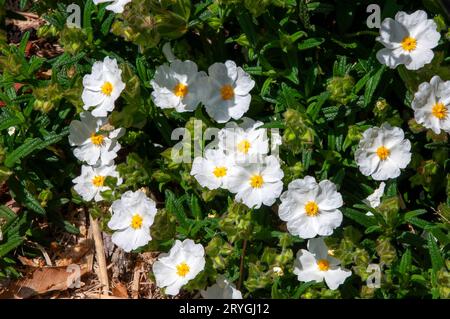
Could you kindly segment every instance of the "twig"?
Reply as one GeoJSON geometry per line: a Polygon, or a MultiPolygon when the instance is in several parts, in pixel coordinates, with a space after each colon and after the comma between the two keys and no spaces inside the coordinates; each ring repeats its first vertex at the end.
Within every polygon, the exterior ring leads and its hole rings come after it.
{"type": "Polygon", "coordinates": [[[109,294],[109,283],[105,256],[103,243],[102,236],[98,223],[96,219],[94,220],[90,214],[90,224],[91,224],[94,241],[95,243],[96,257],[99,267],[99,280],[102,285],[102,292],[105,296],[109,294]]]}
{"type": "Polygon", "coordinates": [[[141,271],[140,267],[136,267],[133,275],[132,288],[131,286],[132,299],[137,299],[139,298],[139,294],[140,278],[141,271]]]}
{"type": "Polygon", "coordinates": [[[27,12],[17,11],[12,11],[16,14],[23,15],[21,16],[28,17],[34,19],[40,19],[40,17],[36,14],[27,12]]]}
{"type": "Polygon", "coordinates": [[[243,279],[244,265],[244,261],[247,245],[247,239],[244,239],[242,251],[240,263],[240,274],[237,289],[240,290],[242,285],[243,279]]]}

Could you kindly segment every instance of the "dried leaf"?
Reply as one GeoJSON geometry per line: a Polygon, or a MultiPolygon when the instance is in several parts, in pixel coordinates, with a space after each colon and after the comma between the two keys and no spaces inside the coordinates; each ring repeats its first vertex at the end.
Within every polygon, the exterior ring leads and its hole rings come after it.
{"type": "Polygon", "coordinates": [[[128,292],[126,287],[123,283],[119,282],[118,281],[112,289],[112,295],[116,297],[124,298],[128,298],[128,292]]]}
{"type": "Polygon", "coordinates": [[[79,276],[83,276],[87,271],[87,265],[79,265],[79,274],[73,271],[75,268],[63,267],[52,267],[38,268],[31,272],[27,278],[21,279],[10,284],[7,290],[0,297],[0,299],[6,299],[10,298],[19,299],[23,299],[53,291],[62,291],[67,290],[79,276]]]}

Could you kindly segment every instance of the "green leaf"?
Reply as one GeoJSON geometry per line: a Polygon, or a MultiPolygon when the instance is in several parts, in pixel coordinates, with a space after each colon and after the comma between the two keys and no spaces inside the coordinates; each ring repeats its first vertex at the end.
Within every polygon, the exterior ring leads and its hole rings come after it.
{"type": "Polygon", "coordinates": [[[246,35],[248,40],[249,40],[251,46],[254,47],[256,46],[257,38],[257,34],[255,30],[254,26],[251,20],[251,16],[249,15],[247,11],[241,11],[241,14],[236,15],[236,18],[239,24],[246,35]]]}
{"type": "Polygon", "coordinates": [[[28,208],[41,215],[45,215],[46,213],[42,207],[37,199],[29,192],[23,179],[19,183],[16,178],[10,178],[8,181],[8,186],[9,184],[11,194],[14,199],[28,208]]]}
{"type": "Polygon", "coordinates": [[[176,199],[174,194],[169,190],[166,190],[165,194],[166,196],[166,207],[167,211],[175,216],[179,222],[182,229],[186,231],[189,229],[190,224],[186,215],[182,203],[181,205],[182,198],[176,199]]]}
{"type": "Polygon", "coordinates": [[[292,298],[295,299],[299,299],[300,297],[307,289],[317,283],[314,281],[309,281],[311,282],[306,282],[300,285],[297,289],[292,298]]]}
{"type": "Polygon", "coordinates": [[[189,203],[190,208],[195,219],[197,220],[201,220],[202,218],[202,214],[200,206],[197,198],[195,195],[191,195],[191,199],[189,203]]]}
{"type": "Polygon", "coordinates": [[[313,103],[308,106],[307,113],[311,118],[312,120],[316,120],[318,117],[320,113],[320,111],[325,102],[327,101],[331,94],[327,91],[326,91],[324,92],[323,92],[318,96],[317,101],[313,103]]]}
{"type": "Polygon", "coordinates": [[[367,81],[366,85],[366,89],[364,95],[364,106],[368,106],[371,101],[376,89],[380,82],[381,78],[386,68],[384,65],[367,81]]]}
{"type": "Polygon", "coordinates": [[[349,218],[362,225],[366,227],[370,227],[376,225],[376,223],[374,219],[367,216],[363,213],[361,212],[347,207],[342,209],[344,215],[349,218]]]}
{"type": "Polygon", "coordinates": [[[323,38],[310,38],[300,42],[298,45],[298,50],[305,50],[309,49],[314,48],[321,45],[321,44],[325,42],[325,39],[323,38]]]}
{"type": "Polygon", "coordinates": [[[15,219],[7,228],[6,227],[4,233],[5,231],[6,238],[10,238],[19,236],[23,236],[29,228],[30,227],[31,219],[30,221],[28,212],[23,212],[25,213],[20,214],[17,219],[15,219]]]}
{"type": "Polygon", "coordinates": [[[28,30],[23,36],[20,42],[19,46],[19,50],[24,56],[25,54],[26,46],[27,46],[30,35],[30,33],[28,30]]]}
{"type": "Polygon", "coordinates": [[[2,257],[4,256],[16,248],[21,245],[24,240],[24,238],[22,237],[11,237],[13,238],[9,238],[7,242],[3,244],[0,245],[0,257],[2,257]]]}
{"type": "Polygon", "coordinates": [[[402,275],[406,274],[409,270],[411,266],[412,257],[411,252],[412,251],[408,248],[404,253],[402,256],[399,267],[399,271],[402,275]]]}
{"type": "Polygon", "coordinates": [[[106,36],[109,32],[111,27],[111,25],[115,17],[115,14],[110,14],[103,22],[100,29],[102,34],[106,36]]]}
{"type": "Polygon", "coordinates": [[[429,253],[431,258],[432,268],[434,273],[437,273],[440,269],[444,267],[445,263],[435,239],[433,235],[432,234],[428,234],[427,241],[429,253]]]}
{"type": "Polygon", "coordinates": [[[7,207],[2,205],[0,207],[0,220],[2,220],[5,222],[4,223],[1,227],[3,228],[4,232],[7,232],[10,228],[11,225],[17,221],[18,217],[18,215],[16,214],[11,210],[7,207]]]}
{"type": "Polygon", "coordinates": [[[87,0],[89,1],[86,1],[83,12],[83,19],[82,23],[83,23],[82,27],[86,30],[88,34],[92,34],[92,26],[91,21],[92,13],[94,12],[95,8],[93,3],[92,0],[87,0]]]}
{"type": "Polygon", "coordinates": [[[4,162],[5,166],[10,168],[14,166],[14,164],[22,158],[27,156],[33,152],[35,150],[39,148],[42,141],[40,138],[31,138],[33,139],[28,139],[25,143],[19,146],[19,147],[9,154],[7,156],[4,162]]]}

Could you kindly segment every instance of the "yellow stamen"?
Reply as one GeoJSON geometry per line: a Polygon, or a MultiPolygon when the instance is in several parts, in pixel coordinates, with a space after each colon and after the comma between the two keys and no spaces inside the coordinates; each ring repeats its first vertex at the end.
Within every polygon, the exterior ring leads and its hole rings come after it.
{"type": "Polygon", "coordinates": [[[104,136],[100,134],[98,134],[92,133],[90,138],[92,143],[97,146],[101,146],[103,144],[104,140],[104,136]]]}
{"type": "Polygon", "coordinates": [[[96,187],[102,187],[104,184],[105,178],[104,176],[100,176],[99,175],[95,176],[92,180],[92,184],[96,187]]]}
{"type": "Polygon", "coordinates": [[[401,45],[404,50],[410,52],[416,49],[417,45],[417,40],[414,38],[407,36],[402,40],[401,45]]]}
{"type": "Polygon", "coordinates": [[[110,96],[113,90],[113,86],[112,83],[111,83],[107,81],[108,82],[106,82],[102,85],[101,90],[104,95],[110,96]]]}
{"type": "Polygon", "coordinates": [[[213,174],[218,178],[220,178],[226,176],[227,172],[227,168],[225,167],[215,167],[214,171],[213,169],[213,174]]]}
{"type": "Polygon", "coordinates": [[[234,96],[234,90],[232,86],[227,84],[228,85],[224,85],[221,89],[221,95],[223,100],[229,100],[233,98],[234,96]]]}
{"type": "Polygon", "coordinates": [[[143,219],[139,214],[135,214],[132,218],[131,225],[132,228],[136,230],[141,228],[142,227],[143,219]]]}
{"type": "Polygon", "coordinates": [[[248,153],[251,146],[251,143],[247,140],[243,140],[237,144],[237,148],[239,152],[246,154],[248,153]]]}
{"type": "Polygon", "coordinates": [[[257,173],[250,178],[250,184],[252,188],[261,188],[264,183],[263,177],[257,173]]]}
{"type": "Polygon", "coordinates": [[[376,152],[380,160],[386,160],[390,154],[389,148],[388,150],[385,146],[380,146],[377,150],[376,152]]]}
{"type": "Polygon", "coordinates": [[[173,93],[178,97],[184,97],[188,94],[189,90],[188,91],[188,86],[182,83],[178,83],[173,90],[173,93]]]}
{"type": "Polygon", "coordinates": [[[328,271],[329,269],[329,263],[328,261],[324,259],[320,259],[317,263],[318,267],[320,271],[328,271]]]}
{"type": "Polygon", "coordinates": [[[190,269],[190,268],[184,261],[176,266],[177,272],[177,273],[180,277],[184,277],[189,273],[190,269]]]}
{"type": "Polygon", "coordinates": [[[448,110],[442,102],[439,102],[435,104],[432,109],[432,114],[437,118],[441,120],[446,118],[448,115],[448,110]]]}
{"type": "Polygon", "coordinates": [[[319,211],[319,208],[316,202],[312,201],[310,201],[306,203],[305,207],[305,211],[307,216],[312,217],[317,215],[319,211]]]}

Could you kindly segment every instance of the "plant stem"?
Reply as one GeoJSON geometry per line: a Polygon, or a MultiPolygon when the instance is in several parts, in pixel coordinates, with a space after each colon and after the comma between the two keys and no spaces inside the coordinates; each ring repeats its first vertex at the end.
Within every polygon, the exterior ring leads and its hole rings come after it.
{"type": "Polygon", "coordinates": [[[243,279],[244,266],[244,262],[247,245],[247,239],[244,239],[242,251],[240,263],[240,273],[238,285],[237,287],[239,291],[240,290],[242,285],[243,279]]]}

